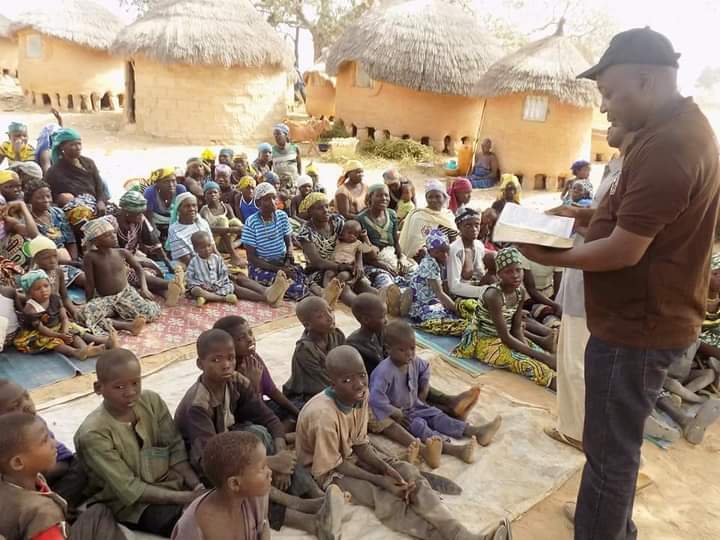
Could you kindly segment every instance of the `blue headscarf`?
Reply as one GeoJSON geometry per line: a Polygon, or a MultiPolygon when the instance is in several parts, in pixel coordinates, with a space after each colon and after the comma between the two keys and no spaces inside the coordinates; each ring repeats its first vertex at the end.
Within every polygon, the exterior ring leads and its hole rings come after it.
{"type": "Polygon", "coordinates": [[[267,143],[261,143],[258,147],[258,152],[259,154],[265,151],[270,152],[272,152],[272,148],[271,144],[267,143]]]}

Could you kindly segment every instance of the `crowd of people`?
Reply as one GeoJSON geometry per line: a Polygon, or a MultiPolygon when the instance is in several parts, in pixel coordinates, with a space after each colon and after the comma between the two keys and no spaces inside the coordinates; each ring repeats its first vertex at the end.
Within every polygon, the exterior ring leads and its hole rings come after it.
{"type": "Polygon", "coordinates": [[[516,176],[502,172],[489,140],[483,141],[470,177],[426,182],[421,207],[413,184],[393,168],[367,183],[361,161],[347,160],[330,199],[313,163],[305,165],[284,124],[273,127],[274,144],[262,143],[254,160],[227,148],[188,159],[183,169],[164,166],[129,184],[115,205],[95,161],[84,155],[80,133],[59,123],[45,127],[33,148],[25,124],[11,123],[0,153],[10,166],[0,171],[0,319],[4,345],[28,354],[55,351],[81,360],[98,355],[95,388],[103,403],[81,423],[74,437],[75,454],[57,440],[37,413],[26,389],[0,378],[0,496],[7,508],[0,516],[0,538],[17,539],[123,538],[119,525],[179,540],[222,538],[231,529],[241,538],[263,538],[287,525],[324,539],[340,538],[346,500],[371,508],[386,527],[422,538],[504,540],[512,537],[508,519],[479,534],[468,531],[440,501],[449,484],[418,470],[420,461],[435,470],[444,454],[473,464],[478,447],[491,444],[503,418],[467,421],[480,396],[477,386],[450,396],[431,386],[431,365],[416,354],[416,332],[460,338],[452,354],[516,373],[558,394],[559,423],[546,434],[587,454],[576,518],[576,538],[635,538],[631,515],[643,435],[700,444],[707,427],[720,417],[720,401],[712,399],[720,379],[720,262],[703,233],[713,230],[717,213],[717,147],[707,150],[711,135],[695,106],[672,90],[677,58],[660,35],[645,29],[621,42],[596,73],[611,122],[607,142],[619,151],[594,190],[589,162],[578,160],[552,214],[576,219],[576,247],[566,251],[494,243],[492,230],[506,203],[522,204],[522,186],[516,176]],[[172,415],[160,395],[143,387],[140,362],[133,352],[119,346],[119,331],[138,335],[185,295],[200,309],[209,302],[260,302],[274,307],[291,299],[304,330],[292,354],[290,378],[279,388],[258,352],[250,323],[240,316],[223,317],[197,338],[198,376],[172,415]],[[708,191],[704,200],[690,199],[694,214],[676,206],[688,186],[657,165],[650,174],[643,155],[673,113],[692,136],[680,149],[703,163],[691,189],[708,191]],[[633,38],[665,49],[666,56],[642,72],[655,83],[638,91],[624,88],[637,74],[616,50],[631,47],[633,38]],[[683,262],[675,256],[680,234],[708,268],[694,267],[691,284],[667,277],[683,262]],[[361,328],[346,337],[336,326],[333,310],[339,301],[349,306],[361,328]],[[405,446],[404,461],[386,455],[370,444],[369,432],[405,446]],[[494,187],[497,201],[481,212],[471,207],[474,187],[494,187]],[[696,305],[658,303],[654,287],[663,287],[663,295],[693,296],[696,305]],[[609,94],[617,85],[636,98],[632,108],[609,94]],[[661,191],[649,201],[645,178],[661,191]],[[628,371],[622,382],[613,381],[612,369],[628,371]],[[688,414],[681,403],[700,404],[695,414],[688,414]],[[605,414],[607,402],[628,406],[605,414]],[[667,424],[659,413],[669,414],[681,430],[667,424]],[[685,228],[671,234],[665,230],[677,221],[685,228]],[[620,330],[614,317],[627,318],[620,330]],[[610,77],[625,68],[625,78],[610,77]],[[628,361],[614,369],[618,356],[628,361]]]}

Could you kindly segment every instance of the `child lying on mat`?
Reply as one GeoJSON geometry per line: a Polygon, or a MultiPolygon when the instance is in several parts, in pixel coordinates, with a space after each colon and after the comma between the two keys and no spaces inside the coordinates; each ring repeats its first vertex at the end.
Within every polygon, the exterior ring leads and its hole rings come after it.
{"type": "Polygon", "coordinates": [[[488,446],[501,424],[501,417],[497,416],[492,422],[478,426],[450,417],[437,408],[426,404],[430,381],[430,366],[427,361],[417,356],[414,330],[406,322],[398,320],[391,323],[385,328],[385,340],[389,356],[377,366],[370,379],[370,396],[371,422],[379,426],[376,431],[405,446],[417,445],[416,437],[420,439],[423,456],[431,468],[439,467],[441,454],[451,455],[468,463],[474,463],[477,444],[488,446]],[[458,439],[469,436],[471,442],[461,445],[455,445],[449,442],[447,437],[458,439]]]}

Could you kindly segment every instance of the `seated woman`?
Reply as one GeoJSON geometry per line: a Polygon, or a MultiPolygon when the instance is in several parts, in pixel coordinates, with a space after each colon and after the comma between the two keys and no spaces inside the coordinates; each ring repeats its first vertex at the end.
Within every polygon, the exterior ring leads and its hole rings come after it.
{"type": "Polygon", "coordinates": [[[367,187],[363,182],[363,167],[362,163],[356,160],[350,160],[343,166],[343,173],[338,180],[338,187],[335,194],[335,206],[339,214],[345,219],[357,219],[358,214],[366,208],[367,187]]]}
{"type": "MultiPolygon", "coordinates": [[[[16,280],[27,268],[29,261],[23,249],[26,240],[31,240],[39,234],[35,221],[25,202],[21,199],[7,203],[4,198],[0,196],[0,285],[16,288],[17,284],[16,280]]],[[[8,178],[17,178],[14,172],[0,169],[0,185],[8,178]]]]}
{"type": "Polygon", "coordinates": [[[301,225],[305,223],[307,219],[307,215],[299,210],[302,202],[313,190],[313,180],[307,175],[299,175],[297,181],[297,186],[298,194],[294,196],[291,200],[288,213],[290,218],[296,221],[301,225]]]}
{"type": "Polygon", "coordinates": [[[44,174],[40,166],[36,162],[29,161],[17,163],[9,168],[9,169],[17,174],[20,180],[22,190],[24,193],[29,183],[42,180],[44,174]]]}
{"type": "Polygon", "coordinates": [[[173,207],[177,196],[187,192],[186,187],[177,183],[174,167],[164,167],[151,172],[149,180],[150,186],[144,190],[143,194],[147,202],[146,216],[153,227],[157,229],[162,240],[167,239],[171,216],[171,210],[173,207]]]}
{"type": "Polygon", "coordinates": [[[145,258],[166,263],[168,268],[172,268],[171,262],[162,246],[159,231],[153,226],[145,215],[148,204],[143,194],[138,191],[132,190],[127,192],[120,198],[118,210],[114,214],[117,225],[116,230],[119,247],[127,249],[141,261],[145,258]]]}
{"type": "Polygon", "coordinates": [[[241,239],[246,250],[248,262],[248,274],[250,278],[265,286],[270,286],[274,281],[278,272],[283,271],[291,283],[286,293],[287,298],[298,301],[308,295],[308,290],[321,295],[322,291],[318,286],[308,288],[303,268],[295,263],[292,251],[291,230],[288,218],[286,213],[276,209],[275,204],[277,193],[275,188],[268,182],[263,182],[255,189],[255,200],[259,210],[245,222],[241,239]]]}
{"type": "Polygon", "coordinates": [[[23,189],[21,181],[18,174],[11,169],[2,172],[5,172],[0,183],[0,194],[7,203],[19,200],[23,200],[23,189]]]}
{"type": "MultiPolygon", "coordinates": [[[[346,267],[333,261],[333,254],[345,221],[340,215],[328,213],[328,201],[325,194],[314,192],[306,196],[299,208],[300,212],[307,215],[308,219],[298,233],[298,238],[307,262],[308,281],[318,286],[322,285],[325,272],[330,270],[338,275],[352,273],[346,283],[339,298],[347,305],[352,306],[357,294],[364,292],[377,292],[370,285],[369,281],[363,276],[362,268],[356,269],[346,267]]],[[[330,305],[337,297],[327,299],[330,305]]]]}
{"type": "Polygon", "coordinates": [[[499,174],[499,163],[496,155],[492,150],[492,141],[489,139],[484,139],[481,144],[479,151],[475,155],[475,164],[469,178],[473,188],[489,188],[497,183],[499,174]]]}
{"type": "Polygon", "coordinates": [[[56,204],[63,209],[71,226],[77,227],[94,218],[105,214],[106,206],[109,196],[101,178],[98,169],[93,160],[82,155],[82,142],[80,134],[72,128],[63,128],[56,132],[53,138],[53,144],[51,154],[52,165],[47,172],[45,179],[51,189],[56,204]]]}
{"type": "MultiPolygon", "coordinates": [[[[496,279],[494,274],[486,271],[484,260],[486,255],[482,242],[478,239],[481,228],[481,215],[471,208],[466,208],[456,218],[456,224],[461,234],[450,246],[447,264],[447,282],[449,294],[459,297],[477,299],[482,291],[482,285],[493,283],[496,279]]],[[[492,254],[487,255],[495,259],[492,254]]]]}
{"type": "Polygon", "coordinates": [[[455,216],[459,216],[470,202],[472,193],[472,184],[467,178],[456,178],[447,190],[449,199],[448,202],[448,207],[455,216]]]}
{"type": "MultiPolygon", "coordinates": [[[[521,204],[521,197],[522,187],[517,177],[514,175],[506,173],[502,175],[500,184],[498,188],[498,193],[495,201],[501,201],[505,203],[509,202],[517,204],[521,204]]],[[[499,212],[503,211],[501,207],[498,211],[499,212]]]]}
{"type": "Polygon", "coordinates": [[[499,250],[496,259],[496,266],[499,283],[484,286],[471,319],[464,332],[461,341],[453,352],[458,357],[473,358],[497,368],[508,369],[514,373],[523,375],[539,385],[556,390],[556,363],[555,356],[542,350],[524,337],[522,307],[524,294],[522,287],[523,274],[520,251],[512,247],[499,250]]]}
{"type": "Polygon", "coordinates": [[[210,169],[199,157],[188,158],[186,165],[185,175],[181,179],[177,179],[178,184],[184,186],[184,189],[195,195],[198,200],[202,202],[203,194],[203,186],[205,181],[209,179],[210,169]]]}
{"type": "Polygon", "coordinates": [[[186,192],[177,196],[173,208],[166,246],[173,261],[181,261],[186,268],[195,253],[191,238],[195,232],[204,231],[212,238],[212,232],[208,223],[198,213],[198,206],[196,196],[186,192]]]}
{"type": "MultiPolygon", "coordinates": [[[[200,216],[208,222],[214,236],[214,240],[220,252],[230,254],[230,263],[236,266],[244,265],[244,263],[234,248],[234,242],[242,232],[242,222],[236,218],[230,205],[223,203],[220,199],[220,187],[215,181],[207,181],[203,189],[205,194],[206,205],[201,208],[200,216]]],[[[220,169],[224,165],[218,165],[216,172],[220,169]]]]}
{"type": "Polygon", "coordinates": [[[233,156],[232,167],[231,184],[236,185],[243,177],[248,176],[256,178],[258,173],[249,162],[247,154],[243,152],[233,156]]]}
{"type": "Polygon", "coordinates": [[[458,233],[452,212],[445,207],[448,197],[444,186],[440,181],[434,180],[427,183],[425,187],[426,208],[416,208],[405,220],[399,239],[400,248],[407,257],[419,260],[424,256],[424,248],[425,238],[428,232],[433,229],[440,229],[448,236],[451,241],[455,239],[458,233]]]}

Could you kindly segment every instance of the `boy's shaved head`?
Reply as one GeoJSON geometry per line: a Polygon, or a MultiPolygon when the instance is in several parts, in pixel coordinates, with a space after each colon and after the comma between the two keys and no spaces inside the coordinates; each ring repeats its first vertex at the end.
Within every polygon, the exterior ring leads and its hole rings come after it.
{"type": "Polygon", "coordinates": [[[397,341],[406,341],[414,337],[414,330],[408,323],[402,320],[394,320],[385,327],[385,341],[389,344],[395,343],[397,341]]]}
{"type": "Polygon", "coordinates": [[[323,298],[316,296],[309,296],[298,303],[296,307],[296,316],[302,323],[306,323],[311,315],[318,310],[326,310],[330,308],[327,303],[323,298]]]}
{"type": "Polygon", "coordinates": [[[246,326],[248,323],[246,319],[240,316],[234,315],[229,315],[221,318],[217,320],[214,324],[213,328],[223,330],[228,333],[231,334],[233,330],[239,327],[246,326]]]}
{"type": "Polygon", "coordinates": [[[364,315],[373,310],[380,310],[384,308],[385,304],[382,300],[379,295],[372,293],[361,293],[355,299],[352,306],[352,312],[356,319],[364,315]]]}
{"type": "Polygon", "coordinates": [[[197,354],[199,358],[204,358],[215,347],[221,344],[228,344],[232,347],[234,346],[232,336],[224,330],[216,328],[212,328],[203,332],[198,338],[196,345],[197,354]]]}
{"type": "Polygon", "coordinates": [[[228,431],[214,436],[210,438],[203,452],[202,465],[205,474],[215,488],[221,489],[229,477],[240,475],[251,463],[254,450],[262,443],[258,437],[252,433],[239,431],[228,431]]]}
{"type": "Polygon", "coordinates": [[[134,363],[140,365],[139,360],[133,352],[127,349],[119,348],[103,351],[98,360],[96,366],[96,372],[97,380],[101,382],[107,381],[111,379],[116,368],[122,366],[134,363]]]}
{"type": "Polygon", "coordinates": [[[357,372],[365,369],[361,355],[354,347],[347,345],[341,345],[331,350],[327,355],[325,362],[326,368],[331,378],[347,372],[357,372]]]}
{"type": "Polygon", "coordinates": [[[43,422],[37,416],[23,412],[14,412],[0,416],[0,431],[3,435],[0,438],[0,472],[6,472],[9,461],[17,454],[25,450],[26,434],[28,428],[38,422],[43,422]]]}

